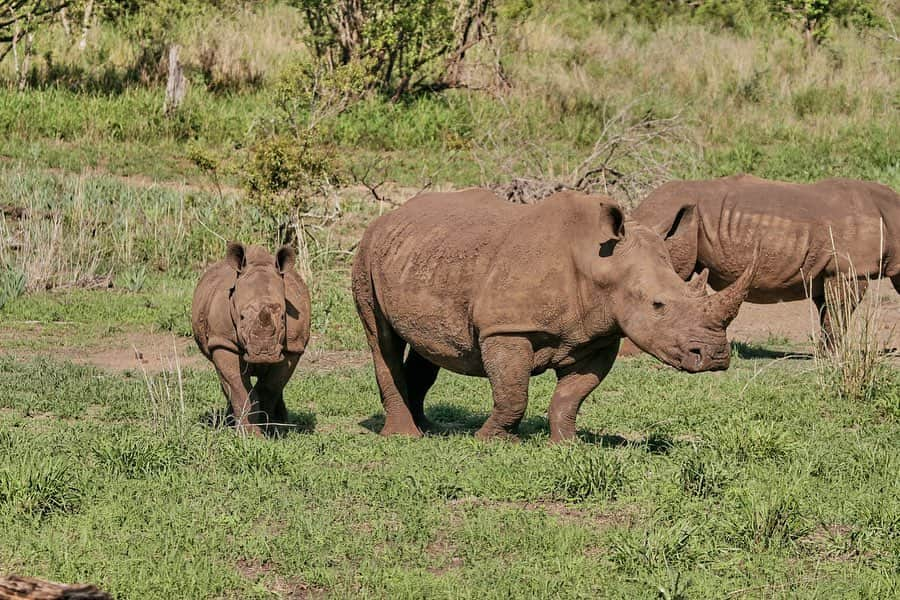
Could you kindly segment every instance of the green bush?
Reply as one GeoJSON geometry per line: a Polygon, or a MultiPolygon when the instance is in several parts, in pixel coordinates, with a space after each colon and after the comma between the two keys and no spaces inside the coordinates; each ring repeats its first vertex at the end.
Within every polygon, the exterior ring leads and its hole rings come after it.
{"type": "Polygon", "coordinates": [[[8,303],[23,294],[26,287],[26,276],[22,271],[8,266],[0,268],[0,310],[8,303]]]}
{"type": "Polygon", "coordinates": [[[822,88],[814,86],[805,89],[794,94],[792,101],[794,112],[801,118],[811,115],[824,114],[851,114],[858,104],[857,98],[851,96],[844,85],[822,88]]]}
{"type": "Polygon", "coordinates": [[[494,14],[491,0],[373,0],[363,3],[355,3],[344,0],[293,0],[303,10],[312,34],[312,47],[317,59],[331,66],[342,66],[361,60],[370,76],[369,86],[396,97],[411,89],[422,88],[445,82],[454,62],[461,61],[469,45],[480,40],[481,30],[494,14]],[[467,18],[470,26],[460,28],[467,18]]]}
{"type": "Polygon", "coordinates": [[[34,517],[45,517],[55,513],[66,513],[75,510],[80,503],[81,491],[73,475],[75,471],[71,465],[30,452],[15,457],[14,461],[0,469],[0,511],[34,517]]]}
{"type": "Polygon", "coordinates": [[[590,498],[605,499],[614,498],[624,487],[626,481],[623,463],[616,455],[605,450],[579,445],[570,445],[563,448],[554,472],[552,483],[552,495],[560,499],[570,501],[583,501],[590,498]]]}

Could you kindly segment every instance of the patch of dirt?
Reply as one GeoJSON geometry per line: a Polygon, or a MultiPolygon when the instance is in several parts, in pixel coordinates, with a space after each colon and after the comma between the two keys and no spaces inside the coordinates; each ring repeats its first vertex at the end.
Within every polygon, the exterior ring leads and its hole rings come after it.
{"type": "Polygon", "coordinates": [[[870,558],[875,555],[869,553],[860,553],[854,542],[856,530],[853,526],[845,524],[820,524],[807,534],[797,540],[800,545],[815,553],[819,559],[834,562],[847,562],[856,560],[861,557],[870,558]]]}
{"type": "Polygon", "coordinates": [[[236,569],[242,577],[257,582],[263,583],[269,591],[284,599],[295,600],[318,598],[324,598],[326,594],[324,589],[313,586],[297,578],[286,578],[276,574],[273,567],[270,563],[249,559],[239,559],[236,564],[236,569]]]}
{"type": "Polygon", "coordinates": [[[297,372],[310,371],[326,372],[348,368],[358,368],[368,366],[371,362],[371,353],[363,351],[319,350],[314,347],[314,339],[310,349],[301,358],[297,368],[297,372]]]}
{"type": "Polygon", "coordinates": [[[110,340],[102,347],[84,349],[80,356],[73,357],[73,362],[93,366],[110,371],[145,370],[149,373],[176,370],[176,365],[182,369],[200,367],[207,361],[197,350],[193,339],[164,334],[134,333],[110,340]]]}
{"type": "Polygon", "coordinates": [[[639,516],[636,508],[632,506],[626,506],[614,511],[603,511],[587,508],[581,508],[557,501],[496,501],[473,497],[453,499],[447,503],[452,507],[467,506],[477,506],[494,508],[515,509],[530,511],[539,511],[567,522],[576,522],[580,524],[590,523],[597,529],[602,529],[613,526],[630,524],[639,516]]]}
{"type": "MultiPolygon", "coordinates": [[[[33,330],[25,332],[18,330],[0,330],[0,353],[17,357],[30,358],[45,356],[70,360],[77,364],[92,366],[114,372],[147,370],[148,374],[175,370],[177,364],[181,369],[214,368],[197,349],[193,338],[176,336],[169,334],[142,332],[108,336],[87,347],[42,349],[4,348],[3,340],[10,340],[25,335],[39,337],[43,334],[40,325],[36,324],[33,330]]],[[[360,368],[370,364],[370,353],[362,351],[341,351],[317,349],[313,338],[309,351],[304,354],[298,366],[297,373],[310,372],[326,372],[348,368],[360,368]]]]}
{"type": "Polygon", "coordinates": [[[443,563],[441,567],[428,567],[427,571],[435,575],[440,576],[463,566],[464,561],[458,554],[458,548],[441,535],[435,540],[428,544],[425,549],[425,553],[429,556],[443,563]]]}

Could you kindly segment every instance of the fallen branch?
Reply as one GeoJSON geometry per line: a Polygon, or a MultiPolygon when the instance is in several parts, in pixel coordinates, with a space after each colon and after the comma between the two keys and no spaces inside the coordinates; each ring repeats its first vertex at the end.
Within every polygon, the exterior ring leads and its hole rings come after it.
{"type": "Polygon", "coordinates": [[[0,580],[0,600],[113,600],[111,596],[93,585],[76,584],[72,585],[46,581],[34,578],[10,575],[0,580]]]}

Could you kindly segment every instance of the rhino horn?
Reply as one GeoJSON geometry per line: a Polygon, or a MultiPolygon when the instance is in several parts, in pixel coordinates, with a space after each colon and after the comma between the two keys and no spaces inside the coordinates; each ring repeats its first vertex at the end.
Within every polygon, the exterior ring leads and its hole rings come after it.
{"type": "Polygon", "coordinates": [[[721,291],[706,298],[704,308],[705,312],[724,327],[725,327],[737,316],[740,306],[746,298],[749,292],[758,267],[760,250],[758,242],[754,249],[751,263],[745,270],[740,277],[729,286],[721,291]]]}
{"type": "Polygon", "coordinates": [[[705,267],[699,274],[695,273],[688,282],[689,287],[693,296],[700,298],[706,297],[706,289],[709,271],[705,267]]]}

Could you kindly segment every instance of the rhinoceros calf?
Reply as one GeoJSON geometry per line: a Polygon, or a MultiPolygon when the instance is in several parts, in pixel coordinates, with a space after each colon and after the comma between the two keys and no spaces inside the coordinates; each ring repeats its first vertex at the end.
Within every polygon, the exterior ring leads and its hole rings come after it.
{"type": "Polygon", "coordinates": [[[758,272],[746,300],[755,303],[770,303],[811,298],[818,309],[826,343],[832,346],[838,333],[832,326],[826,306],[826,287],[833,285],[838,274],[847,274],[851,263],[863,291],[869,278],[890,277],[894,287],[900,292],[900,196],[888,187],[874,183],[844,179],[831,179],[812,184],[801,184],[764,180],[747,174],[712,180],[669,182],[651,193],[632,214],[633,218],[662,234],[677,272],[685,279],[704,268],[709,269],[709,282],[714,289],[720,289],[736,280],[750,262],[753,248],[759,244],[761,254],[758,272]]]}
{"type": "Polygon", "coordinates": [[[365,231],[353,264],[351,288],[371,349],[386,419],[381,433],[419,436],[427,425],[422,403],[440,368],[489,379],[493,390],[494,411],[476,435],[481,438],[512,435],[526,409],[530,376],[553,368],[559,379],[548,411],[553,442],[575,436],[575,417],[584,398],[603,380],[614,362],[621,337],[626,333],[643,349],[674,367],[691,372],[726,369],[731,355],[724,328],[734,318],[751,282],[752,267],[729,289],[707,298],[704,278],[686,284],[675,274],[662,240],[650,230],[629,220],[610,198],[561,191],[537,205],[513,205],[486,190],[475,189],[458,192],[422,194],[377,220],[365,231]]]}
{"type": "Polygon", "coordinates": [[[192,327],[195,340],[203,355],[213,362],[219,376],[222,389],[228,401],[228,414],[238,429],[259,435],[272,423],[287,423],[287,412],[283,397],[283,391],[307,345],[310,329],[310,303],[308,290],[304,282],[294,269],[295,253],[289,246],[282,246],[274,257],[261,247],[229,242],[225,259],[210,266],[201,277],[194,294],[192,305],[192,327]],[[251,377],[256,377],[256,384],[251,386],[251,377]]]}

